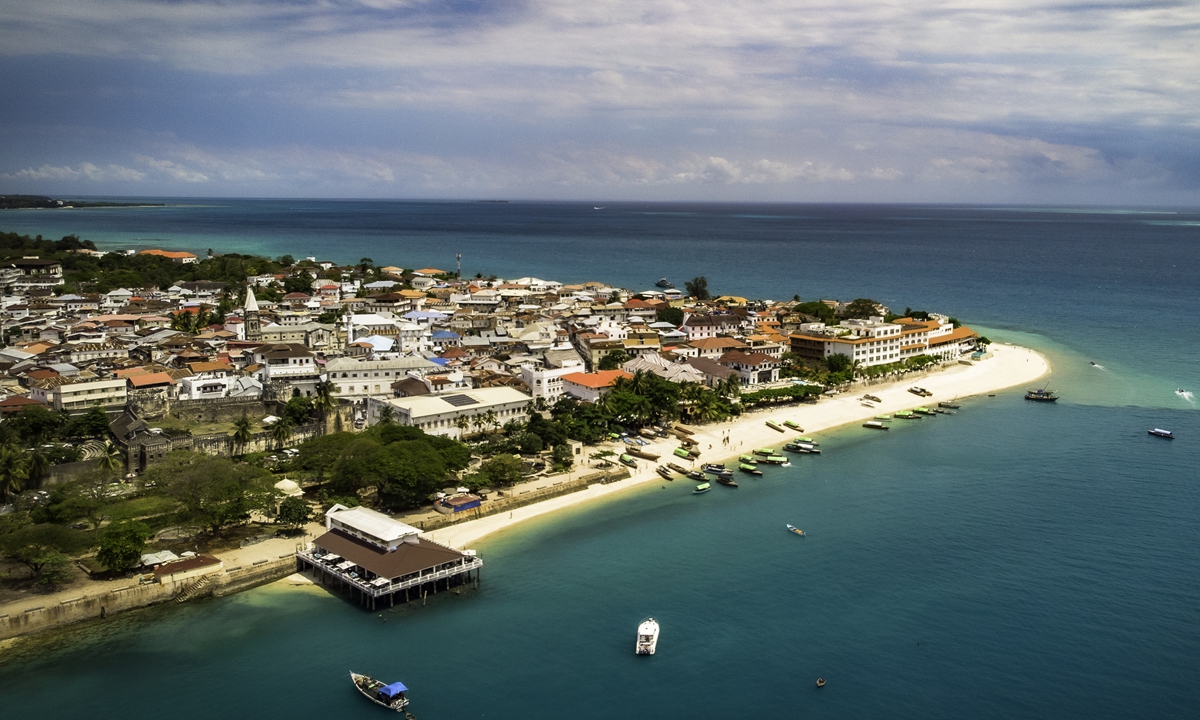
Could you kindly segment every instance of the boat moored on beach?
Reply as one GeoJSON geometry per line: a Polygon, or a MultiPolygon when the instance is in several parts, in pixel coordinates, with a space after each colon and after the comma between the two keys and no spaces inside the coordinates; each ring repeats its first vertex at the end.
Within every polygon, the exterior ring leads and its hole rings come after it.
{"type": "Polygon", "coordinates": [[[656,467],[656,471],[660,476],[669,481],[673,481],[673,474],[670,470],[662,466],[656,467]]]}
{"type": "Polygon", "coordinates": [[[785,420],[782,424],[793,430],[802,432],[803,430],[795,421],[791,420],[785,420]]]}
{"type": "Polygon", "coordinates": [[[377,704],[396,711],[402,711],[410,703],[405,694],[408,690],[401,681],[387,684],[368,676],[351,672],[351,678],[359,692],[372,701],[377,704]]]}
{"type": "Polygon", "coordinates": [[[772,429],[782,433],[787,431],[784,427],[772,421],[766,421],[766,425],[772,429]]]}
{"type": "Polygon", "coordinates": [[[637,639],[635,649],[636,655],[654,655],[655,653],[660,631],[659,625],[654,618],[649,617],[639,625],[637,633],[637,639]]]}
{"type": "Polygon", "coordinates": [[[666,467],[671,470],[677,473],[685,475],[689,471],[681,466],[674,463],[667,463],[666,467]]]}

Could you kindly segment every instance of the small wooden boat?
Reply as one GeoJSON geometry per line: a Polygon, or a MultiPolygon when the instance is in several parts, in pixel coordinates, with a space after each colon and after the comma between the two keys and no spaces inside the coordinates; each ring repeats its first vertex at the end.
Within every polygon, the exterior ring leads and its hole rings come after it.
{"type": "Polygon", "coordinates": [[[786,429],[782,426],[772,421],[766,421],[766,425],[772,429],[782,433],[786,432],[786,429]]]}
{"type": "Polygon", "coordinates": [[[899,411],[893,414],[896,419],[913,420],[921,419],[921,416],[913,412],[909,411],[899,411]]]}
{"type": "Polygon", "coordinates": [[[861,406],[873,409],[877,406],[873,404],[868,402],[860,402],[861,406]]]}
{"type": "Polygon", "coordinates": [[[640,430],[638,434],[645,438],[650,439],[657,439],[657,434],[648,428],[644,428],[640,430]]]}
{"type": "Polygon", "coordinates": [[[633,457],[627,454],[622,454],[619,456],[619,460],[621,463],[633,468],[637,468],[637,463],[633,457]]]}
{"type": "Polygon", "coordinates": [[[763,476],[763,472],[754,465],[745,463],[741,463],[737,466],[739,470],[745,473],[757,476],[763,476]]]}
{"type": "Polygon", "coordinates": [[[1024,396],[1026,400],[1041,402],[1055,402],[1058,398],[1058,396],[1046,388],[1029,390],[1024,396]]]}
{"type": "Polygon", "coordinates": [[[722,464],[707,463],[702,468],[705,472],[719,474],[729,472],[729,468],[722,464]]]}
{"type": "Polygon", "coordinates": [[[679,465],[672,463],[667,463],[666,467],[673,471],[677,473],[687,475],[688,470],[679,465]]]}
{"type": "Polygon", "coordinates": [[[668,469],[662,466],[660,466],[655,470],[660,476],[669,481],[673,481],[673,473],[668,469]]]}
{"type": "Polygon", "coordinates": [[[758,461],[756,458],[750,455],[741,455],[738,459],[742,464],[757,465],[758,461]]]}
{"type": "Polygon", "coordinates": [[[640,449],[629,448],[627,451],[632,456],[652,461],[658,461],[661,456],[657,454],[640,449]]]}
{"type": "Polygon", "coordinates": [[[691,460],[691,455],[687,449],[680,447],[682,448],[676,448],[673,452],[674,455],[678,457],[687,459],[691,460]]]}
{"type": "Polygon", "coordinates": [[[932,416],[935,414],[933,410],[927,407],[922,406],[922,407],[913,408],[913,412],[923,415],[928,416],[932,416]]]}
{"type": "Polygon", "coordinates": [[[786,524],[788,531],[802,537],[807,536],[803,530],[796,527],[790,524],[786,524]]]}
{"type": "Polygon", "coordinates": [[[693,491],[693,494],[700,494],[709,491],[712,487],[706,482],[698,484],[693,491]]]}
{"type": "Polygon", "coordinates": [[[787,427],[797,431],[803,432],[803,429],[794,421],[790,420],[786,420],[782,423],[787,427]]]}
{"type": "Polygon", "coordinates": [[[816,687],[818,688],[822,688],[825,686],[826,682],[823,678],[818,678],[816,682],[816,687]]]}
{"type": "Polygon", "coordinates": [[[938,407],[949,409],[958,409],[962,406],[956,402],[950,401],[943,401],[938,403],[938,407]]]}
{"type": "Polygon", "coordinates": [[[889,426],[880,421],[876,420],[871,420],[863,424],[863,427],[871,429],[882,430],[888,430],[889,426]]]}
{"type": "Polygon", "coordinates": [[[1148,434],[1167,439],[1175,439],[1172,431],[1157,428],[1148,431],[1148,434]]]}
{"type": "Polygon", "coordinates": [[[866,393],[863,397],[863,399],[873,402],[879,403],[882,402],[881,398],[866,393]]]}
{"type": "Polygon", "coordinates": [[[732,479],[732,475],[720,475],[716,477],[716,482],[723,485],[735,488],[739,487],[738,483],[732,479]]]}
{"type": "Polygon", "coordinates": [[[356,688],[366,697],[376,704],[401,712],[410,702],[405,695],[408,689],[400,682],[387,684],[368,676],[351,672],[350,674],[356,688]]]}
{"type": "Polygon", "coordinates": [[[697,481],[707,481],[707,476],[703,473],[699,471],[690,471],[685,475],[690,479],[697,481]]]}
{"type": "Polygon", "coordinates": [[[878,421],[888,421],[892,420],[892,415],[877,415],[874,419],[878,421]]]}
{"type": "Polygon", "coordinates": [[[691,435],[695,434],[695,431],[688,428],[682,425],[677,424],[673,427],[676,430],[687,435],[691,435]]]}

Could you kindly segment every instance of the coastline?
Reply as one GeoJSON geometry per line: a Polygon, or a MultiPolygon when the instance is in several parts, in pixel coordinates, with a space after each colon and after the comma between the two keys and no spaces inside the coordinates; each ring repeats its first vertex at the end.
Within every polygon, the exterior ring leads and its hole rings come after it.
{"type": "MultiPolygon", "coordinates": [[[[986,394],[1033,382],[1049,373],[1052,368],[1045,356],[1029,348],[1004,344],[992,344],[993,355],[970,366],[958,365],[918,379],[904,379],[878,385],[864,391],[882,399],[873,409],[862,406],[859,399],[863,393],[856,392],[823,399],[816,405],[798,404],[747,413],[732,421],[696,427],[695,439],[702,453],[700,463],[725,461],[764,446],[779,446],[799,435],[809,435],[928,404],[986,394]],[[765,425],[769,420],[781,424],[785,419],[797,422],[804,430],[780,433],[765,425]],[[920,398],[908,392],[915,383],[934,394],[929,398],[920,398]],[[730,439],[728,446],[721,443],[726,433],[730,439]]],[[[590,485],[588,489],[519,508],[508,515],[493,515],[425,533],[431,540],[453,547],[462,548],[533,518],[616,494],[651,481],[662,480],[655,470],[657,465],[672,461],[671,454],[679,442],[673,439],[656,441],[648,448],[662,455],[661,462],[639,461],[639,467],[630,478],[606,485],[590,485]]]]}

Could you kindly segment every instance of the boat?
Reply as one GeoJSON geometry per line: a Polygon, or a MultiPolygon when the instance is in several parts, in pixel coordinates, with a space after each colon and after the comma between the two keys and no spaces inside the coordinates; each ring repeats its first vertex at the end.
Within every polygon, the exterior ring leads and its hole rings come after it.
{"type": "Polygon", "coordinates": [[[1168,439],[1175,439],[1172,431],[1157,428],[1148,431],[1148,434],[1168,439]]]}
{"type": "Polygon", "coordinates": [[[619,460],[621,463],[633,468],[637,468],[637,463],[633,457],[627,454],[620,454],[619,460]]]}
{"type": "Polygon", "coordinates": [[[794,421],[790,420],[786,420],[782,423],[787,427],[797,431],[803,432],[803,429],[794,421]]]}
{"type": "Polygon", "coordinates": [[[665,276],[656,281],[655,285],[660,288],[668,289],[670,288],[674,288],[674,286],[665,276]]]}
{"type": "Polygon", "coordinates": [[[1030,390],[1024,396],[1026,400],[1041,402],[1053,402],[1057,400],[1058,396],[1046,388],[1030,390]]]}
{"type": "Polygon", "coordinates": [[[818,688],[822,688],[825,686],[826,682],[824,678],[819,677],[816,682],[816,687],[818,688]]]}
{"type": "Polygon", "coordinates": [[[782,433],[782,432],[786,432],[786,429],[782,426],[772,421],[766,421],[766,425],[772,429],[782,433]]]}
{"type": "Polygon", "coordinates": [[[892,415],[877,415],[874,419],[878,421],[888,421],[892,420],[892,415]]]}
{"type": "Polygon", "coordinates": [[[711,487],[708,482],[704,482],[697,485],[693,491],[693,494],[700,494],[709,491],[711,487]]]}
{"type": "Polygon", "coordinates": [[[816,443],[813,438],[805,436],[801,436],[793,440],[794,443],[802,443],[809,444],[814,446],[819,446],[819,443],[816,443]]]}
{"type": "Polygon", "coordinates": [[[669,470],[662,466],[656,467],[656,471],[660,476],[669,481],[673,481],[673,473],[669,470]]]}
{"type": "Polygon", "coordinates": [[[673,454],[678,457],[691,460],[691,455],[687,449],[681,447],[674,449],[673,454]]]}
{"type": "Polygon", "coordinates": [[[898,419],[912,420],[917,419],[921,419],[921,416],[911,411],[898,411],[894,413],[894,417],[898,419]]]}
{"type": "Polygon", "coordinates": [[[401,682],[387,684],[368,676],[351,672],[350,674],[356,688],[366,697],[377,704],[399,712],[408,705],[409,701],[405,695],[408,690],[401,682]]]}
{"type": "Polygon", "coordinates": [[[915,394],[919,396],[925,397],[932,396],[931,392],[922,388],[914,386],[914,387],[908,389],[909,392],[915,394]]]}
{"type": "Polygon", "coordinates": [[[751,455],[741,455],[738,459],[742,464],[757,465],[758,461],[756,458],[751,455]]]}
{"type": "Polygon", "coordinates": [[[873,404],[868,402],[860,402],[861,406],[873,409],[877,406],[873,404]]]}
{"type": "Polygon", "coordinates": [[[757,476],[762,476],[763,472],[756,467],[756,465],[745,463],[741,463],[737,466],[739,470],[746,473],[757,476]]]}
{"type": "Polygon", "coordinates": [[[938,403],[938,407],[948,409],[960,409],[961,405],[955,402],[951,401],[943,401],[938,403]]]}
{"type": "Polygon", "coordinates": [[[681,466],[674,463],[667,463],[666,467],[673,471],[677,473],[686,475],[688,471],[681,466]]]}
{"type": "Polygon", "coordinates": [[[889,426],[880,421],[876,420],[870,420],[863,424],[863,427],[866,428],[880,430],[888,430],[889,426]]]}
{"type": "Polygon", "coordinates": [[[797,453],[809,453],[812,451],[800,445],[793,443],[786,443],[783,448],[787,451],[797,453]]]}
{"type": "Polygon", "coordinates": [[[775,450],[771,448],[761,448],[753,450],[753,454],[763,456],[769,456],[775,454],[775,450]]]}
{"type": "Polygon", "coordinates": [[[699,471],[690,471],[685,475],[690,479],[698,481],[707,481],[707,476],[703,473],[699,471]]]}
{"type": "Polygon", "coordinates": [[[863,397],[864,400],[866,400],[878,403],[882,402],[881,398],[866,393],[863,397]]]}
{"type": "Polygon", "coordinates": [[[790,464],[787,457],[782,455],[772,455],[764,458],[764,462],[769,464],[784,465],[788,465],[790,464]]]}
{"type": "Polygon", "coordinates": [[[722,464],[716,464],[710,463],[703,465],[702,469],[707,473],[722,474],[727,473],[731,470],[722,464]]]}
{"type": "Polygon", "coordinates": [[[642,449],[628,448],[627,451],[630,455],[640,458],[652,461],[657,461],[660,459],[660,455],[642,449]]]}
{"type": "Polygon", "coordinates": [[[935,415],[934,411],[927,407],[922,406],[922,407],[913,408],[913,412],[917,413],[922,415],[931,416],[935,415]]]}
{"type": "Polygon", "coordinates": [[[658,438],[657,434],[653,430],[646,428],[641,428],[638,432],[642,437],[653,440],[658,438]]]}
{"type": "Polygon", "coordinates": [[[716,482],[723,485],[735,488],[739,487],[738,483],[732,479],[732,475],[721,475],[716,478],[716,482]]]}
{"type": "Polygon", "coordinates": [[[637,638],[635,648],[636,655],[654,655],[659,637],[660,628],[657,622],[651,616],[640,624],[637,631],[637,638]]]}
{"type": "Polygon", "coordinates": [[[796,527],[790,524],[786,524],[788,531],[802,537],[807,536],[803,530],[796,527]]]}

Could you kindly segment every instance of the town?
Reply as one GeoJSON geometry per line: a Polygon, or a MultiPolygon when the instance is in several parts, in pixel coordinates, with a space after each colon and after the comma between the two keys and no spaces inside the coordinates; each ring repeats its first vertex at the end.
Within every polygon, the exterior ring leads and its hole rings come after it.
{"type": "MultiPolygon", "coordinates": [[[[907,309],[901,315],[870,299],[769,301],[709,293],[707,277],[696,277],[679,290],[664,278],[650,288],[630,290],[595,281],[574,284],[536,278],[461,277],[460,269],[379,265],[367,257],[350,266],[316,257],[297,259],[148,249],[104,252],[76,237],[51,241],[8,234],[0,242],[0,286],[4,287],[0,366],[0,478],[7,504],[0,520],[0,548],[21,588],[55,588],[85,572],[103,578],[149,568],[190,593],[222,563],[206,552],[258,541],[263,528],[299,529],[321,512],[330,528],[334,514],[386,538],[411,537],[443,522],[514,506],[513,485],[534,488],[522,501],[545,497],[561,485],[608,481],[624,470],[614,462],[642,429],[725,420],[759,406],[816,400],[858,379],[890,377],[982,355],[989,341],[949,316],[907,309]],[[361,505],[427,519],[417,529],[375,511],[368,518],[348,511],[361,505]]],[[[337,574],[375,604],[380,590],[420,588],[423,569],[404,564],[405,580],[358,576],[366,561],[337,574]]],[[[344,537],[299,554],[315,569],[326,556],[343,564],[352,543],[344,537]]],[[[444,547],[451,564],[478,581],[479,560],[444,547]]]]}

